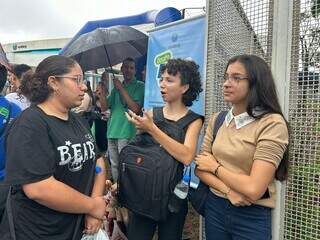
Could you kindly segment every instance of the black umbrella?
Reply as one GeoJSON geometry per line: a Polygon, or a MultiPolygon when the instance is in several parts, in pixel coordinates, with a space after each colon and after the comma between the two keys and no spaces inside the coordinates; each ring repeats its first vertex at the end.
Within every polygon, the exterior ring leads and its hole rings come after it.
{"type": "Polygon", "coordinates": [[[6,66],[5,67],[9,70],[11,70],[11,67],[8,60],[6,56],[6,54],[3,49],[1,43],[0,45],[0,65],[6,66]]]}
{"type": "Polygon", "coordinates": [[[111,67],[121,62],[128,57],[136,58],[145,55],[147,51],[148,37],[147,35],[131,27],[122,25],[105,28],[98,28],[91,32],[82,35],[59,54],[70,57],[76,60],[81,66],[84,71],[97,69],[98,68],[111,67]]]}

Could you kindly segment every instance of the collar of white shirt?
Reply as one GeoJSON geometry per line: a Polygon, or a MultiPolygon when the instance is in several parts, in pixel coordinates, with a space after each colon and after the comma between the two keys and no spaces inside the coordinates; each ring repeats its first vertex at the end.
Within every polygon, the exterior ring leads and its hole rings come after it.
{"type": "Polygon", "coordinates": [[[255,118],[251,117],[247,112],[242,113],[236,116],[234,116],[232,112],[233,108],[231,108],[227,114],[225,118],[226,126],[228,127],[234,118],[235,122],[236,129],[239,129],[249,124],[254,121],[255,121],[255,118]]]}

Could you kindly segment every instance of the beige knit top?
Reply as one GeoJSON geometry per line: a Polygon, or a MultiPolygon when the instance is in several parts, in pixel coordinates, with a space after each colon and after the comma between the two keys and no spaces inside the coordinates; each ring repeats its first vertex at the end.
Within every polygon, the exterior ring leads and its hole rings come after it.
{"type": "MultiPolygon", "coordinates": [[[[226,119],[218,132],[216,138],[212,145],[212,133],[215,120],[218,114],[214,112],[210,119],[206,131],[202,147],[202,151],[212,152],[215,158],[226,168],[236,173],[240,173],[249,175],[254,161],[257,160],[262,160],[272,163],[277,168],[282,158],[288,143],[288,132],[286,124],[281,115],[277,114],[267,114],[260,119],[257,119],[240,128],[236,129],[236,126],[234,118],[228,125],[226,119]]],[[[262,199],[257,201],[256,204],[273,208],[275,207],[276,199],[276,195],[275,182],[273,181],[268,187],[270,198],[262,199]]],[[[211,189],[212,192],[221,197],[225,197],[222,193],[215,189],[211,189]]]]}

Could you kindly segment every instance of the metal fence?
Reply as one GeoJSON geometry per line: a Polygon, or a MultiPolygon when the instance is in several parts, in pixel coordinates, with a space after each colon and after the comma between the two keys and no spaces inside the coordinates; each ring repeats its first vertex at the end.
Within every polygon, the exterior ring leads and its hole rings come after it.
{"type": "Polygon", "coordinates": [[[285,196],[286,202],[284,228],[284,239],[297,240],[320,240],[320,148],[319,144],[320,136],[320,106],[319,83],[320,23],[320,0],[295,0],[293,6],[292,46],[291,50],[292,54],[291,69],[291,81],[289,94],[290,98],[289,109],[289,117],[291,128],[291,147],[290,151],[291,169],[285,196]]]}
{"type": "Polygon", "coordinates": [[[206,88],[206,114],[208,118],[213,111],[221,110],[226,107],[222,99],[222,78],[227,61],[232,56],[243,53],[250,53],[262,56],[269,62],[271,61],[271,55],[272,45],[271,47],[272,31],[267,27],[272,24],[272,14],[270,0],[262,0],[258,1],[254,0],[215,0],[213,1],[207,1],[207,18],[208,22],[207,47],[207,56],[206,77],[207,81],[206,88]]]}
{"type": "Polygon", "coordinates": [[[290,175],[285,188],[282,187],[281,196],[283,201],[274,212],[277,231],[273,231],[273,239],[307,240],[320,239],[320,148],[319,144],[320,130],[320,120],[319,116],[320,108],[319,82],[320,36],[320,0],[207,0],[207,44],[205,113],[207,120],[212,112],[219,111],[227,107],[222,98],[222,78],[228,58],[243,53],[255,54],[264,58],[271,66],[276,80],[281,103],[291,125],[290,150],[290,175]]]}

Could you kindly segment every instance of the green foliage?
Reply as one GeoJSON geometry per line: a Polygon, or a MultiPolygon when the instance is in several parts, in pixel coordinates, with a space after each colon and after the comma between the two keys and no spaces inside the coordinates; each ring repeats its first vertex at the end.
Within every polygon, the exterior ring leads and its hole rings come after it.
{"type": "MultiPolygon", "coordinates": [[[[286,218],[287,216],[285,239],[290,240],[316,240],[320,239],[319,218],[320,220],[320,144],[314,143],[316,147],[315,158],[308,161],[303,161],[290,167],[290,178],[288,182],[288,194],[286,204],[286,218]]],[[[313,120],[310,127],[315,135],[316,136],[320,134],[320,119],[317,119],[317,116],[313,116],[313,120]]],[[[312,106],[311,102],[305,106],[313,107],[312,106]]]]}
{"type": "Polygon", "coordinates": [[[293,177],[295,183],[293,194],[290,196],[288,198],[286,210],[287,214],[294,214],[295,218],[289,217],[287,220],[287,235],[284,239],[293,240],[312,240],[319,239],[320,234],[319,229],[318,222],[317,222],[320,216],[320,198],[319,193],[320,185],[320,160],[320,155],[318,155],[317,160],[315,164],[307,164],[299,166],[293,166],[291,169],[291,173],[293,177]]]}

